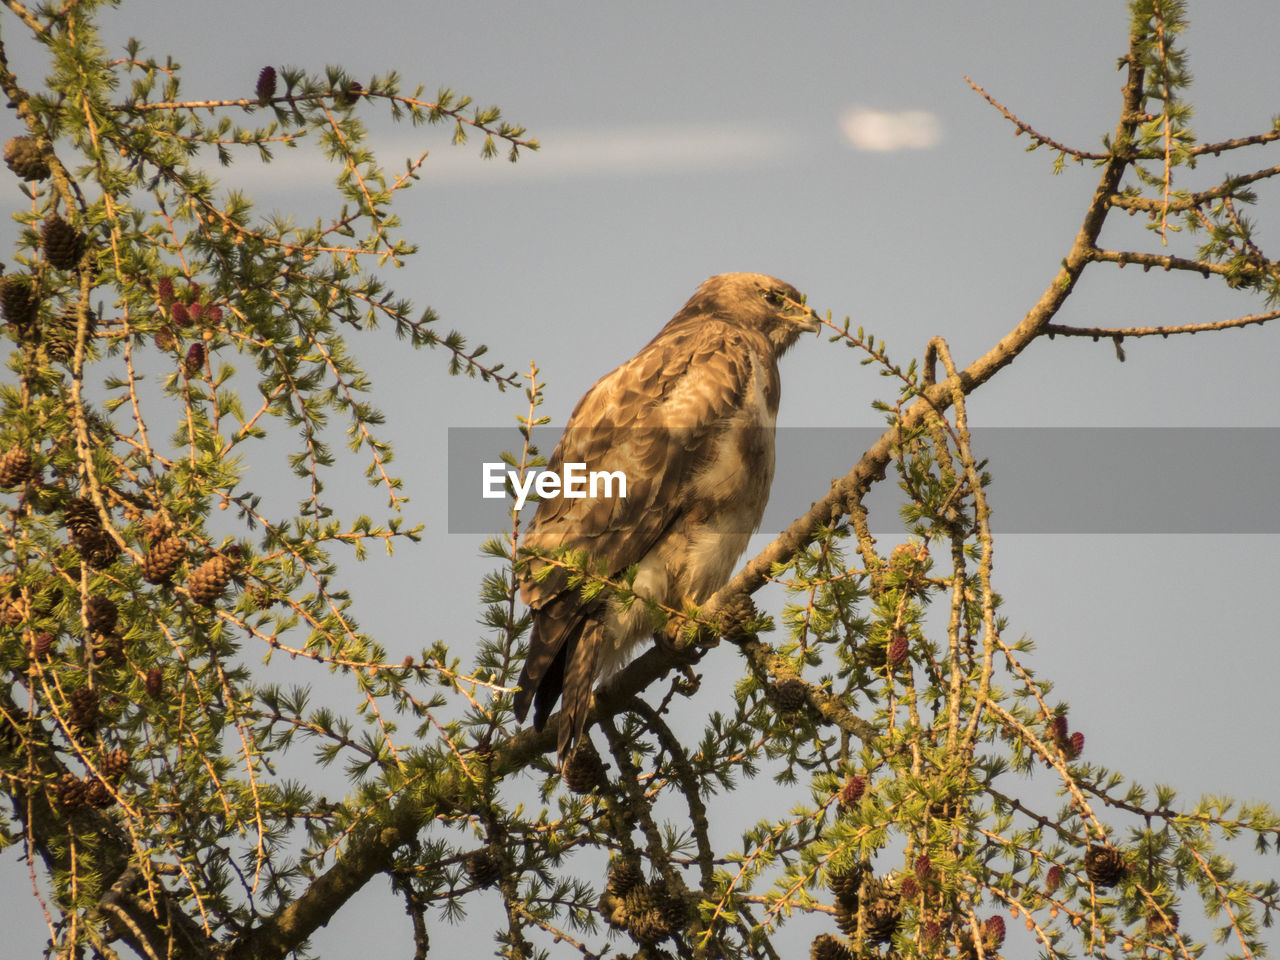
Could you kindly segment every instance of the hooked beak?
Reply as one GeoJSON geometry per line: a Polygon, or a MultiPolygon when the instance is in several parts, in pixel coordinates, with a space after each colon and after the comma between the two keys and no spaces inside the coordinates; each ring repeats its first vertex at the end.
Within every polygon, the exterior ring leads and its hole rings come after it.
{"type": "Polygon", "coordinates": [[[788,307],[787,317],[802,331],[818,333],[822,326],[821,320],[813,310],[806,306],[788,307]]]}

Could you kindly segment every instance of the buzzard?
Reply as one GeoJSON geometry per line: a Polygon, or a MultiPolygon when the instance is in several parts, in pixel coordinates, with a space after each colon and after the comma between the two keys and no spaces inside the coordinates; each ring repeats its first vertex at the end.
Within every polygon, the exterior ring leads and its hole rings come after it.
{"type": "Polygon", "coordinates": [[[543,498],[523,543],[531,558],[522,571],[521,596],[532,612],[532,639],[513,705],[521,723],[534,705],[534,726],[541,731],[561,695],[564,702],[558,733],[559,755],[564,759],[584,732],[596,679],[610,675],[626,662],[635,644],[656,631],[644,598],[674,610],[702,603],[726,583],[766,507],[774,469],[774,428],[781,393],[777,360],[803,332],[819,330],[819,321],[792,285],[762,274],[734,273],[710,277],[652,341],[633,358],[596,382],[576,406],[546,469],[560,475],[565,464],[584,464],[589,471],[622,471],[626,495],[543,498]],[[566,549],[585,553],[591,570],[616,583],[634,566],[633,603],[571,584],[562,567],[539,560],[566,549]]]}

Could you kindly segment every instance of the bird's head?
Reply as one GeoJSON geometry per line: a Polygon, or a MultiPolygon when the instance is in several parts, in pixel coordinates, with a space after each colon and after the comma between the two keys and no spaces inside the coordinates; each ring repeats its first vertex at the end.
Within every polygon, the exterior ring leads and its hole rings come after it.
{"type": "Polygon", "coordinates": [[[819,331],[821,324],[814,311],[802,303],[803,297],[795,287],[772,276],[753,273],[729,273],[714,276],[705,281],[686,306],[685,312],[692,308],[764,333],[774,346],[775,355],[779,356],[798,339],[801,333],[819,331]]]}

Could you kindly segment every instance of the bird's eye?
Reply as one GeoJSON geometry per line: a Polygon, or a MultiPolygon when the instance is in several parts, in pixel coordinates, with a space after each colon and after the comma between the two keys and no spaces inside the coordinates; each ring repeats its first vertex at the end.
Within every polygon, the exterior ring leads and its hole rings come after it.
{"type": "Polygon", "coordinates": [[[780,306],[783,302],[782,296],[775,290],[771,290],[762,291],[768,303],[775,306],[780,306]]]}

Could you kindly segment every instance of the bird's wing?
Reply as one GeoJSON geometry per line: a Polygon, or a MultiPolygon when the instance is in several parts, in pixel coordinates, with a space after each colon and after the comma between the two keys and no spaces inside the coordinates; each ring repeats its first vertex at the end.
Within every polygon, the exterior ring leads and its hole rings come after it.
{"type": "MultiPolygon", "coordinates": [[[[585,463],[587,471],[623,471],[627,480],[626,497],[573,498],[559,497],[541,501],[523,545],[530,553],[544,557],[561,547],[583,550],[605,577],[616,578],[644,558],[668,529],[684,515],[699,508],[690,481],[713,454],[716,440],[742,404],[760,356],[768,354],[768,344],[752,333],[709,317],[701,322],[670,326],[632,359],[598,381],[578,403],[547,468],[560,474],[564,463],[585,463]]],[[[585,721],[599,648],[598,637],[603,601],[585,602],[558,571],[541,579],[532,576],[538,561],[532,561],[522,581],[522,600],[535,611],[530,648],[515,701],[516,714],[522,721],[536,692],[535,725],[541,728],[564,684],[566,707],[574,720],[562,733],[581,728],[585,721]]]]}

